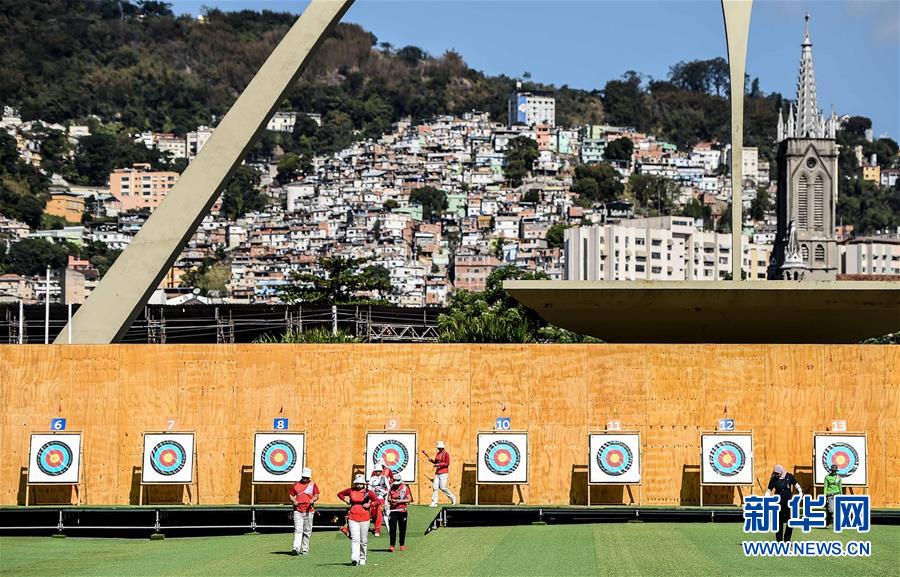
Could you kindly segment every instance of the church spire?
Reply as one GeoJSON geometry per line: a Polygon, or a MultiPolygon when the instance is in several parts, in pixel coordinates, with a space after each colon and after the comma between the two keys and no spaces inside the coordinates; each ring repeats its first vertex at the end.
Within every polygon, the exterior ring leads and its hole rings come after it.
{"type": "Polygon", "coordinates": [[[808,11],[805,16],[805,32],[803,41],[797,91],[797,110],[795,135],[799,138],[821,138],[825,136],[821,129],[821,120],[817,103],[815,79],[812,55],[812,43],[810,38],[809,25],[810,16],[808,11]]]}

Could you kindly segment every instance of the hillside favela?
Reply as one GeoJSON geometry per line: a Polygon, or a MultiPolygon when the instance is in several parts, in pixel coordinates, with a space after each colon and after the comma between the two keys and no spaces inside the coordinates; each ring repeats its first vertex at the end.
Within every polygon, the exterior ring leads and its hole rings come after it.
{"type": "Polygon", "coordinates": [[[0,577],[342,577],[353,574],[386,577],[900,577],[900,2],[876,0],[149,0],[0,0],[0,577]]]}

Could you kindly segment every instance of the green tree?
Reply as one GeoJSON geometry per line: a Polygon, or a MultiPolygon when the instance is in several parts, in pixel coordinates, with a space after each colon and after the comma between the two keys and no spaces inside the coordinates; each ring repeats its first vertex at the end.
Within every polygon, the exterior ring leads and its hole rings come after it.
{"type": "Polygon", "coordinates": [[[773,205],[768,190],[763,187],[759,187],[755,198],[751,202],[750,215],[753,221],[760,221],[764,219],[766,213],[773,209],[773,205]]]}
{"type": "Polygon", "coordinates": [[[618,199],[622,196],[624,189],[619,173],[609,163],[591,163],[576,167],[575,174],[575,180],[572,190],[585,199],[595,202],[605,202],[618,199]]]}
{"type": "Polygon", "coordinates": [[[439,341],[444,342],[495,343],[562,342],[598,342],[596,338],[586,337],[549,325],[534,312],[518,303],[502,288],[503,280],[532,280],[548,278],[546,274],[527,271],[511,265],[496,268],[488,277],[485,292],[478,293],[462,290],[454,292],[447,312],[438,316],[439,341]]]}
{"type": "Polygon", "coordinates": [[[548,228],[545,237],[549,248],[562,248],[564,245],[564,233],[567,228],[570,228],[564,223],[555,223],[548,228]]]}
{"type": "Polygon", "coordinates": [[[68,257],[71,253],[68,246],[58,244],[39,238],[26,238],[13,244],[8,248],[4,266],[7,272],[23,275],[32,275],[43,274],[48,266],[55,269],[63,268],[67,265],[68,257]]]}
{"type": "Polygon", "coordinates": [[[706,230],[713,230],[713,225],[712,210],[710,206],[703,203],[699,200],[695,198],[691,198],[683,207],[681,215],[695,219],[702,219],[703,223],[703,228],[706,230]]]}
{"type": "Polygon", "coordinates": [[[634,148],[633,143],[628,137],[622,137],[608,143],[604,151],[604,159],[612,161],[614,160],[623,161],[630,161],[634,148]]]}
{"type": "Polygon", "coordinates": [[[129,168],[136,163],[148,163],[155,168],[164,168],[166,164],[162,161],[159,150],[153,149],[148,149],[144,146],[133,142],[125,135],[118,135],[102,132],[80,138],[75,157],[74,167],[78,180],[85,184],[102,185],[106,183],[111,172],[117,168],[129,168]]]}
{"type": "Polygon", "coordinates": [[[239,166],[226,186],[223,194],[220,214],[225,215],[230,221],[241,217],[250,212],[263,210],[266,206],[265,198],[257,188],[260,182],[260,176],[258,171],[248,166],[239,166]]]}
{"type": "Polygon", "coordinates": [[[607,123],[616,125],[633,126],[642,130],[646,128],[646,119],[650,117],[645,100],[645,94],[641,87],[641,77],[636,71],[627,71],[620,80],[611,80],[606,83],[601,95],[607,123]]]}
{"type": "Polygon", "coordinates": [[[536,203],[534,204],[540,203],[541,199],[540,191],[536,189],[531,189],[524,194],[521,201],[528,203],[536,203]]]}
{"type": "Polygon", "coordinates": [[[276,343],[285,344],[331,344],[354,343],[360,342],[358,338],[352,336],[341,330],[334,332],[329,329],[321,327],[316,327],[305,331],[290,329],[278,337],[268,334],[256,339],[254,343],[272,344],[276,343]]]}
{"type": "Polygon", "coordinates": [[[678,184],[671,180],[661,176],[646,174],[633,173],[629,178],[628,186],[638,205],[648,215],[666,215],[671,214],[680,190],[678,184]]]}
{"type": "Polygon", "coordinates": [[[319,258],[316,265],[323,270],[325,274],[304,273],[292,272],[291,277],[292,283],[281,288],[279,292],[282,299],[289,303],[298,302],[321,305],[348,304],[357,304],[366,302],[385,303],[385,297],[392,292],[389,271],[382,265],[363,266],[370,260],[338,256],[319,258]],[[376,299],[356,296],[360,293],[375,293],[376,299]]]}
{"type": "Polygon", "coordinates": [[[399,207],[399,205],[397,201],[393,199],[387,199],[383,204],[384,209],[389,210],[387,211],[392,211],[399,207]]]}
{"type": "Polygon", "coordinates": [[[426,186],[412,190],[409,199],[410,203],[422,206],[424,221],[431,221],[436,217],[440,217],[441,213],[449,207],[446,192],[431,186],[426,186]]]}
{"type": "Polygon", "coordinates": [[[279,184],[284,185],[311,171],[312,165],[310,161],[306,156],[302,156],[293,152],[288,152],[282,156],[277,165],[277,169],[276,180],[279,184]]]}
{"type": "Polygon", "coordinates": [[[534,162],[539,156],[539,151],[537,143],[532,139],[525,137],[517,137],[509,141],[505,154],[505,160],[504,175],[512,187],[517,187],[521,185],[523,180],[533,169],[534,162]]]}

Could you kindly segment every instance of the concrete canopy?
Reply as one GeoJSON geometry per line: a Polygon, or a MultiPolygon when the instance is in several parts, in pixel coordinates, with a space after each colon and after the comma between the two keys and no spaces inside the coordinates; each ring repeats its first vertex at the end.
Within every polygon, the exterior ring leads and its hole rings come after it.
{"type": "Polygon", "coordinates": [[[900,330],[900,283],[864,281],[811,282],[769,281],[762,282],[708,281],[693,282],[635,281],[598,282],[594,281],[506,281],[503,286],[513,297],[554,325],[609,342],[630,343],[852,343],[900,330]]]}

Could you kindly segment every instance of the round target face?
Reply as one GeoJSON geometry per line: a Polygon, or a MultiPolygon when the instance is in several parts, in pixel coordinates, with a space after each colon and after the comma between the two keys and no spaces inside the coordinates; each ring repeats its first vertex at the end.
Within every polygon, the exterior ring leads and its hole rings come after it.
{"type": "Polygon", "coordinates": [[[68,445],[60,441],[51,441],[43,445],[37,453],[36,458],[38,468],[45,474],[49,476],[56,476],[61,475],[67,471],[71,466],[73,461],[72,451],[68,445]]]}
{"type": "Polygon", "coordinates": [[[712,469],[717,473],[723,476],[728,477],[737,475],[744,467],[746,460],[744,451],[740,446],[731,441],[724,441],[714,445],[709,453],[709,462],[712,469]]]}
{"type": "Polygon", "coordinates": [[[838,442],[828,446],[823,453],[822,458],[822,463],[825,470],[830,472],[832,466],[837,466],[837,473],[842,477],[846,477],[854,473],[859,468],[859,458],[856,450],[848,444],[843,442],[838,442]]]}
{"type": "Polygon", "coordinates": [[[267,444],[261,452],[260,457],[261,464],[266,471],[274,475],[285,475],[293,469],[297,462],[296,450],[292,444],[284,440],[278,439],[267,444]]]}
{"type": "Polygon", "coordinates": [[[606,475],[615,476],[623,475],[630,469],[633,463],[633,457],[631,449],[624,443],[617,440],[604,443],[599,449],[596,454],[596,459],[599,467],[606,475]]]}
{"type": "Polygon", "coordinates": [[[381,462],[393,472],[397,473],[405,469],[410,459],[409,452],[405,444],[395,439],[387,439],[378,444],[372,452],[373,465],[381,462]]]}
{"type": "Polygon", "coordinates": [[[180,443],[172,440],[166,440],[159,443],[152,449],[150,457],[150,462],[153,469],[161,475],[169,476],[178,473],[185,466],[187,458],[184,448],[180,443]]]}
{"type": "Polygon", "coordinates": [[[520,462],[520,453],[518,448],[511,442],[504,440],[499,440],[490,444],[484,454],[484,460],[487,467],[494,474],[503,476],[508,475],[515,471],[520,462]]]}

